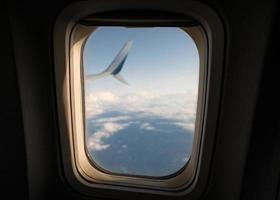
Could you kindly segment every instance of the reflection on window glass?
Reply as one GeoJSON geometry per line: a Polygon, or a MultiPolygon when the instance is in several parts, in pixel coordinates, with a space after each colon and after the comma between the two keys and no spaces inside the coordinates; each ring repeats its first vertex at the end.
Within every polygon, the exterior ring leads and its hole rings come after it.
{"type": "Polygon", "coordinates": [[[111,27],[98,27],[90,36],[85,45],[83,58],[84,64],[84,74],[86,134],[86,145],[91,161],[98,167],[107,172],[120,174],[159,177],[167,176],[176,173],[186,165],[191,156],[196,113],[199,71],[199,57],[197,49],[191,37],[183,30],[175,27],[139,28],[111,27]]]}

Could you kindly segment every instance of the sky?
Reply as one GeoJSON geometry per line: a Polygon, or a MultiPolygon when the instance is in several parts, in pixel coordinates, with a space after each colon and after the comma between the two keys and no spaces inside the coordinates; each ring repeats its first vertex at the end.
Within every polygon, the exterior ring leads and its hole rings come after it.
{"type": "Polygon", "coordinates": [[[197,48],[189,35],[185,32],[178,28],[165,27],[145,28],[105,27],[100,27],[90,35],[85,45],[83,58],[85,75],[96,74],[105,70],[127,41],[134,41],[120,74],[129,83],[126,85],[111,76],[92,81],[85,80],[85,111],[87,123],[87,147],[93,160],[102,168],[111,172],[137,175],[164,176],[174,173],[182,168],[187,162],[191,153],[196,111],[199,70],[199,60],[197,48]]]}
{"type": "Polygon", "coordinates": [[[154,93],[163,93],[184,92],[189,89],[197,91],[198,71],[199,59],[197,49],[193,41],[187,33],[178,28],[133,28],[111,27],[102,27],[94,31],[87,41],[84,52],[84,58],[85,74],[94,74],[102,71],[107,68],[119,51],[127,41],[132,40],[133,44],[131,48],[123,68],[120,74],[128,81],[129,86],[125,87],[120,83],[111,78],[99,80],[94,84],[89,85],[88,91],[106,91],[122,93],[141,91],[148,91],[154,93]]]}

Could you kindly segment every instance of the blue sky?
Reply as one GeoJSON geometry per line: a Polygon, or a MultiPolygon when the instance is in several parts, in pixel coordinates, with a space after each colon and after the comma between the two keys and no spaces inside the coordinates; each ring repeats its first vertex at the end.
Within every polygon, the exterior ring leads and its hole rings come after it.
{"type": "Polygon", "coordinates": [[[121,73],[121,74],[128,82],[130,86],[125,86],[111,77],[109,78],[98,80],[93,84],[88,84],[88,91],[99,91],[104,90],[125,93],[135,91],[145,91],[161,93],[170,93],[180,91],[185,91],[188,89],[196,89],[197,85],[199,69],[199,60],[197,50],[193,41],[187,33],[178,28],[160,27],[162,28],[135,28],[113,27],[100,27],[90,36],[86,44],[84,52],[84,58],[85,74],[94,74],[102,71],[106,69],[125,43],[132,39],[133,44],[121,73]]]}
{"type": "Polygon", "coordinates": [[[193,41],[187,33],[178,28],[134,28],[112,27],[100,27],[89,36],[84,51],[84,65],[85,75],[100,73],[106,69],[127,41],[132,40],[133,44],[125,63],[120,73],[129,84],[125,85],[111,76],[92,81],[85,81],[85,99],[87,147],[91,156],[99,166],[112,172],[139,175],[162,176],[171,174],[182,168],[186,163],[191,155],[193,135],[195,126],[199,70],[199,59],[197,49],[193,41]]]}

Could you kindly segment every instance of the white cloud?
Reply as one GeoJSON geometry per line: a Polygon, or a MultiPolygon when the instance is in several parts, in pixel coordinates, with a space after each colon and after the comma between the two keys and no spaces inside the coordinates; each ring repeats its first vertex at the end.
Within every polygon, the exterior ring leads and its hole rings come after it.
{"type": "Polygon", "coordinates": [[[131,124],[129,123],[123,123],[123,124],[111,122],[105,122],[107,123],[103,123],[101,128],[96,132],[87,138],[87,146],[89,149],[98,151],[106,149],[111,146],[108,144],[104,144],[104,142],[103,140],[110,137],[116,133],[117,132],[125,128],[131,124]]]}
{"type": "Polygon", "coordinates": [[[194,122],[182,121],[176,121],[172,122],[159,122],[156,124],[162,125],[160,124],[169,125],[175,125],[179,126],[184,129],[187,130],[194,130],[195,126],[194,122]]]}
{"type": "Polygon", "coordinates": [[[107,111],[106,110],[107,105],[112,105],[116,104],[119,100],[119,97],[109,92],[99,92],[97,93],[91,93],[87,95],[86,96],[85,100],[86,108],[87,109],[86,114],[87,118],[93,116],[101,114],[107,111]]]}
{"type": "Polygon", "coordinates": [[[93,121],[94,123],[98,123],[111,122],[127,121],[127,120],[131,119],[131,116],[125,115],[121,116],[111,117],[106,118],[102,118],[94,120],[93,121]]]}
{"type": "Polygon", "coordinates": [[[155,127],[152,126],[148,123],[144,123],[140,125],[141,130],[142,129],[149,130],[155,130],[155,127]]]}
{"type": "Polygon", "coordinates": [[[194,130],[195,126],[195,124],[190,122],[175,122],[174,124],[179,126],[183,128],[183,129],[190,130],[194,130]]]}
{"type": "Polygon", "coordinates": [[[88,148],[97,151],[103,150],[108,148],[111,146],[105,143],[104,139],[111,137],[116,133],[132,124],[139,124],[139,128],[150,131],[155,130],[157,129],[148,122],[143,123],[138,120],[148,117],[155,117],[168,119],[172,121],[166,123],[177,125],[187,130],[194,130],[194,125],[196,110],[196,97],[195,93],[178,93],[157,95],[152,93],[144,92],[135,93],[118,96],[109,92],[99,92],[94,94],[92,93],[86,96],[86,116],[96,128],[96,132],[90,133],[87,139],[87,144],[88,148]],[[105,114],[108,112],[115,112],[122,113],[123,115],[111,117],[94,118],[101,114],[105,114]]]}
{"type": "Polygon", "coordinates": [[[118,101],[119,100],[118,96],[117,96],[112,93],[108,92],[104,91],[106,92],[91,93],[88,95],[87,96],[86,100],[88,100],[90,102],[95,102],[95,103],[100,101],[104,102],[108,102],[113,103],[118,101]]]}
{"type": "Polygon", "coordinates": [[[184,121],[195,117],[196,109],[196,94],[192,92],[187,93],[179,92],[181,93],[165,94],[160,95],[147,92],[132,93],[120,96],[114,94],[109,92],[100,92],[95,94],[92,93],[86,96],[86,114],[87,118],[93,117],[106,112],[110,111],[111,112],[134,113],[138,113],[143,116],[148,115],[152,115],[175,120],[184,121]]]}

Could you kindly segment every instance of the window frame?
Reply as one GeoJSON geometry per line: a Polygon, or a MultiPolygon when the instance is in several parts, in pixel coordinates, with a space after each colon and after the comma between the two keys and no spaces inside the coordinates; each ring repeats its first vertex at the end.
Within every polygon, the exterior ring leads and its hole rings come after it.
{"type": "MultiPolygon", "coordinates": [[[[147,179],[152,179],[153,184],[148,184],[148,187],[160,188],[164,190],[169,190],[179,189],[175,183],[183,185],[189,180],[182,180],[185,179],[191,179],[194,174],[198,156],[201,137],[201,127],[203,115],[203,107],[205,99],[205,87],[206,73],[205,58],[207,47],[206,40],[203,28],[199,24],[188,27],[177,27],[177,22],[161,23],[157,26],[157,24],[151,24],[153,26],[162,27],[180,28],[185,34],[192,38],[193,43],[194,42],[199,55],[199,60],[198,89],[197,93],[198,93],[196,104],[195,128],[193,134],[192,151],[190,157],[186,162],[183,167],[171,174],[163,176],[134,175],[111,172],[110,170],[103,168],[96,163],[94,159],[90,154],[88,149],[86,146],[86,110],[85,99],[84,68],[83,57],[84,47],[87,43],[88,39],[100,25],[104,27],[108,27],[112,26],[117,27],[124,27],[124,23],[127,25],[134,22],[122,20],[122,22],[112,21],[97,22],[93,16],[90,23],[88,20],[86,26],[82,23],[76,24],[71,35],[71,40],[74,41],[79,40],[80,36],[83,41],[81,47],[78,51],[82,52],[79,62],[80,66],[81,81],[80,82],[82,90],[81,95],[82,93],[83,122],[75,122],[78,123],[83,123],[83,136],[84,143],[80,149],[84,149],[87,158],[96,169],[104,174],[111,176],[116,176],[132,178],[136,178],[136,182],[138,182],[140,177],[142,180],[147,179]],[[84,31],[90,34],[83,39],[84,31]],[[181,176],[184,175],[178,182],[176,176],[181,176]],[[74,31],[78,32],[77,36],[75,35],[74,31]],[[81,27],[82,37],[79,30],[81,27]],[[174,183],[165,183],[171,181],[174,183]],[[97,25],[93,27],[91,24],[97,25]],[[161,182],[166,182],[163,184],[159,183],[161,182]]],[[[150,22],[141,22],[141,26],[138,28],[149,28],[150,22]]],[[[79,78],[79,75],[75,76],[73,72],[73,82],[79,78]]],[[[93,177],[96,172],[93,172],[88,176],[93,177]]],[[[128,180],[127,182],[130,184],[134,181],[128,180]]],[[[137,184],[143,187],[146,184],[137,184]]]]}
{"type": "MultiPolygon", "coordinates": [[[[200,22],[204,30],[203,47],[206,42],[208,48],[201,48],[200,40],[196,40],[200,58],[199,89],[198,93],[196,126],[195,130],[193,146],[196,146],[195,155],[191,170],[193,171],[187,174],[188,176],[181,177],[174,180],[168,179],[162,180],[149,180],[138,177],[127,177],[121,176],[116,179],[116,174],[113,178],[106,174],[101,174],[98,180],[95,175],[101,171],[88,172],[94,168],[90,163],[85,161],[86,155],[84,154],[81,160],[77,154],[77,146],[82,145],[85,151],[84,138],[77,137],[77,130],[84,130],[84,119],[76,116],[81,115],[83,107],[83,94],[81,73],[84,73],[81,69],[82,55],[82,49],[89,34],[89,29],[77,24],[81,18],[99,11],[107,11],[113,8],[101,8],[106,4],[98,4],[93,1],[89,2],[87,1],[74,4],[66,8],[58,18],[55,26],[54,35],[55,72],[56,78],[58,113],[60,133],[60,141],[62,153],[62,166],[67,182],[78,191],[88,195],[96,195],[97,190],[102,198],[106,196],[106,190],[112,190],[119,195],[122,195],[124,191],[128,191],[133,194],[137,193],[169,196],[188,195],[192,194],[199,185],[205,185],[207,178],[202,176],[203,172],[207,175],[211,156],[205,154],[205,150],[211,155],[215,132],[215,120],[217,120],[218,103],[220,91],[219,91],[221,80],[222,59],[218,59],[217,54],[223,55],[223,36],[222,25],[217,16],[210,8],[199,3],[191,2],[184,4],[184,9],[177,8],[168,8],[168,12],[177,12],[179,9],[181,13],[192,17],[200,22]],[[220,29],[219,35],[221,39],[215,38],[213,43],[213,30],[220,29]],[[196,15],[201,12],[200,9],[205,10],[204,16],[196,15]],[[167,180],[171,180],[174,186],[165,183],[167,180]],[[214,71],[217,73],[214,77],[209,74],[214,71]],[[213,105],[209,108],[209,99],[211,99],[213,105]],[[78,57],[73,64],[72,56],[78,57]],[[77,48],[72,48],[73,43],[77,44],[77,48]],[[77,74],[80,75],[80,81],[77,81],[77,74]],[[83,120],[83,123],[77,123],[77,120],[83,120]],[[213,24],[209,23],[211,16],[213,24]],[[73,65],[78,65],[81,67],[73,67],[73,65]],[[215,68],[211,67],[216,62],[215,68]],[[217,87],[210,87],[212,84],[217,87]],[[213,60],[213,55],[217,58],[213,60]],[[213,52],[214,48],[217,52],[213,52]],[[208,96],[211,94],[216,96],[208,96]],[[209,138],[207,142],[205,138],[209,138]],[[107,177],[106,181],[103,180],[107,177]]],[[[110,3],[111,6],[115,6],[117,11],[117,4],[110,3]]],[[[186,169],[190,168],[191,161],[187,166],[186,169]]],[[[195,35],[194,33],[188,32],[190,34],[195,35]]],[[[82,135],[85,136],[83,131],[82,135]]]]}
{"type": "Polygon", "coordinates": [[[98,27],[93,27],[76,24],[72,32],[70,41],[70,54],[73,58],[70,58],[70,90],[72,102],[73,119],[72,123],[75,123],[76,127],[73,127],[73,133],[74,157],[76,160],[76,166],[84,178],[91,182],[104,183],[102,184],[111,183],[127,186],[143,187],[164,190],[178,190],[182,186],[191,181],[195,173],[195,170],[199,153],[200,140],[201,136],[201,126],[202,124],[205,87],[205,64],[203,61],[205,60],[206,42],[204,37],[202,28],[198,26],[185,28],[181,29],[188,34],[192,34],[197,36],[196,43],[200,43],[198,50],[200,55],[199,72],[199,81],[197,107],[192,153],[188,163],[181,169],[173,174],[165,177],[153,178],[135,175],[133,176],[105,172],[100,166],[94,166],[94,163],[88,154],[86,146],[85,131],[86,131],[85,106],[83,75],[83,50],[88,38],[98,27]]]}

